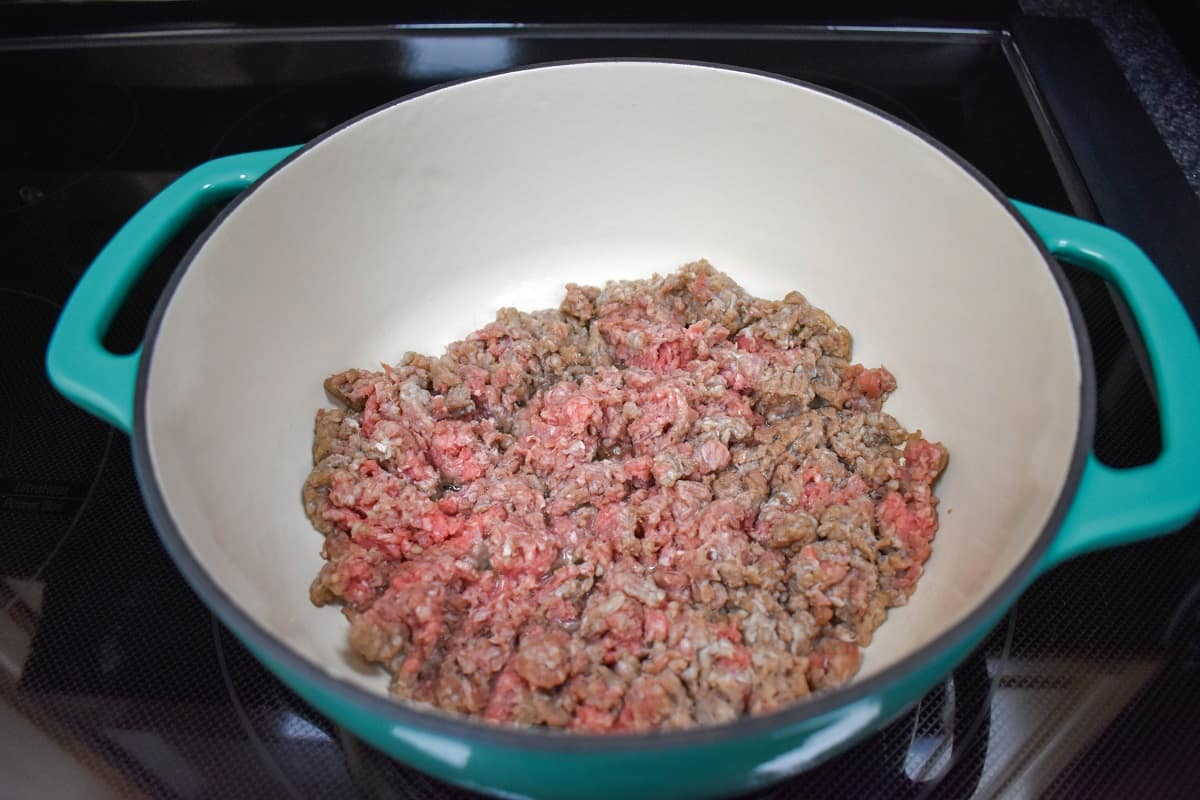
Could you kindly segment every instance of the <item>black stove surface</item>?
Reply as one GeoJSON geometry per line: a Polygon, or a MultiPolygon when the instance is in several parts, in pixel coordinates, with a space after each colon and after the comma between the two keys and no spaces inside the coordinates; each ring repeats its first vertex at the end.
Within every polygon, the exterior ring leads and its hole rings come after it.
{"type": "MultiPolygon", "coordinates": [[[[169,561],[142,506],[126,438],[58,398],[46,381],[41,361],[57,312],[92,257],[132,213],[180,172],[216,155],[300,143],[369,108],[429,85],[519,65],[564,59],[635,56],[720,62],[790,75],[855,96],[921,128],[954,149],[1014,197],[1086,217],[1097,213],[1062,132],[1044,111],[1018,48],[1006,32],[983,30],[740,28],[515,27],[478,25],[309,30],[232,30],[0,42],[0,89],[6,119],[0,134],[0,329],[4,346],[0,384],[0,734],[0,796],[307,797],[467,797],[383,757],[318,715],[263,669],[209,613],[169,561]]],[[[1194,526],[1180,535],[1077,559],[1039,580],[969,660],[905,717],[840,757],[759,796],[775,798],[842,796],[950,797],[1200,795],[1200,682],[1200,536],[1194,526]]],[[[1157,422],[1137,356],[1103,282],[1071,270],[1095,350],[1099,392],[1098,454],[1110,464],[1129,465],[1152,460],[1158,447],[1157,422]]],[[[135,348],[160,287],[209,216],[184,231],[148,272],[110,330],[106,342],[117,352],[135,348]]]]}

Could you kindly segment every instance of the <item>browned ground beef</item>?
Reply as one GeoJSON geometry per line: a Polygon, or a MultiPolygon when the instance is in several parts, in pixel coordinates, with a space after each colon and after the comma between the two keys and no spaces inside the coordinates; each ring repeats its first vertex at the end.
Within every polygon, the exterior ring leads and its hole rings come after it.
{"type": "Polygon", "coordinates": [[[323,566],[311,589],[314,604],[341,603],[354,650],[389,670],[395,696],[495,721],[597,732],[684,728],[769,711],[850,679],[887,608],[905,604],[923,570],[938,523],[932,484],[946,464],[946,449],[904,429],[880,407],[897,384],[889,371],[850,363],[851,334],[794,291],[779,302],[754,298],[702,260],[671,275],[598,288],[569,285],[560,309],[526,313],[510,309],[436,358],[411,353],[379,371],[349,370],[325,382],[346,408],[317,412],[313,470],[302,492],[307,513],[325,537],[323,566]]]}

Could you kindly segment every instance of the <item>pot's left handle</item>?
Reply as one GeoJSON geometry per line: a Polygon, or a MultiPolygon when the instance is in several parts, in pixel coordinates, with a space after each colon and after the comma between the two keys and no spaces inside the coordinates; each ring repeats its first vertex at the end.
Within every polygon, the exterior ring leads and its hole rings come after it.
{"type": "Polygon", "coordinates": [[[178,178],[137,212],[100,251],[71,294],[55,326],[46,354],[46,367],[51,382],[60,393],[80,407],[128,433],[132,431],[135,384],[142,346],[130,354],[114,355],[102,346],[102,337],[134,283],[165,245],[198,211],[214,203],[226,200],[248,187],[297,148],[287,147],[222,157],[201,164],[178,178]]]}

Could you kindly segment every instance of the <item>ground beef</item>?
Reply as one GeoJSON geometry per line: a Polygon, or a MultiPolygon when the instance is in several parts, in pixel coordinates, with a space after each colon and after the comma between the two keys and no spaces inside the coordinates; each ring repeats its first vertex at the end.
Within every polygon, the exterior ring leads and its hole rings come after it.
{"type": "Polygon", "coordinates": [[[327,379],[326,388],[345,408],[317,412],[312,471],[302,493],[307,514],[325,538],[323,566],[311,589],[314,604],[339,603],[350,621],[349,642],[356,652],[388,669],[395,696],[492,721],[596,732],[686,728],[773,710],[850,679],[887,608],[903,605],[916,587],[938,526],[933,484],[946,464],[946,449],[904,429],[881,408],[897,384],[890,371],[850,363],[851,334],[796,292],[777,302],[754,298],[702,260],[665,277],[590,287],[569,285],[560,309],[526,313],[510,309],[436,358],[412,353],[379,371],[349,370],[327,379]]]}

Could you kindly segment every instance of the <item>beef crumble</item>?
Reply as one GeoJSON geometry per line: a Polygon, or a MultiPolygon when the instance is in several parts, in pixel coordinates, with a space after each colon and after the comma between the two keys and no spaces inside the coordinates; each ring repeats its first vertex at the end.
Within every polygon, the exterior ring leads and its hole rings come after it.
{"type": "Polygon", "coordinates": [[[569,285],[560,309],[526,313],[510,309],[436,358],[412,353],[379,371],[347,370],[324,384],[345,408],[317,412],[312,471],[302,491],[306,513],[324,537],[324,564],[310,591],[314,604],[341,603],[353,649],[389,671],[394,696],[491,721],[596,732],[686,728],[767,712],[850,679],[888,608],[905,604],[920,578],[938,523],[933,485],[947,461],[945,448],[901,427],[881,406],[897,384],[890,371],[851,363],[851,334],[795,291],[778,302],[753,297],[702,260],[665,277],[593,287],[569,285]]]}

